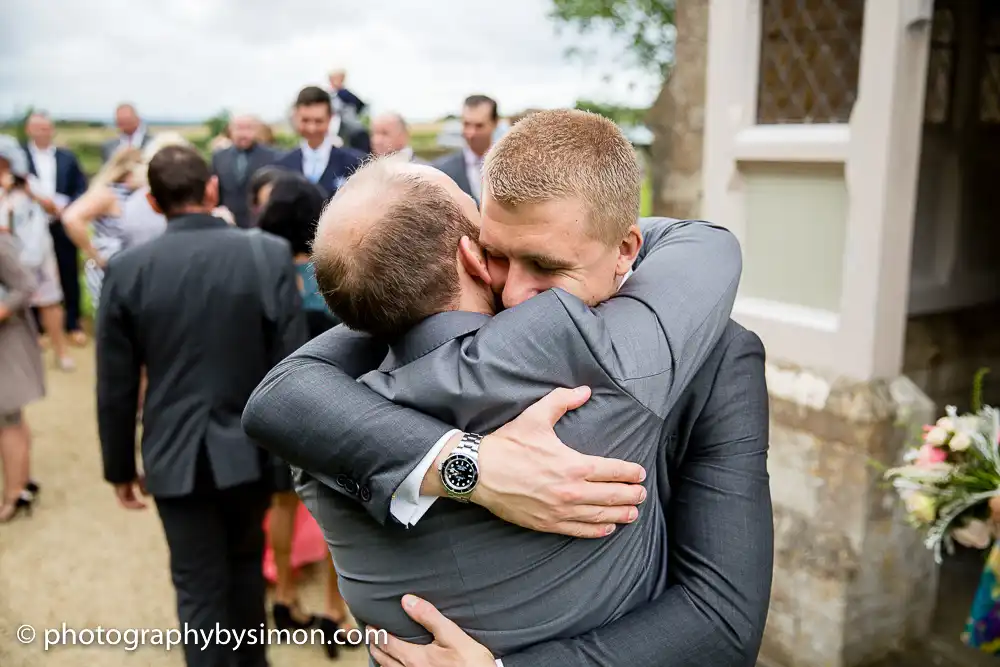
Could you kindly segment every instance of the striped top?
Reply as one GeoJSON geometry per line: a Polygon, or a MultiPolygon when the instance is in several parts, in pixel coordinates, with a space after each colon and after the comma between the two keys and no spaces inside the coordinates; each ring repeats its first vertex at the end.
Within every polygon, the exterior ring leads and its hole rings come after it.
{"type": "MultiPolygon", "coordinates": [[[[123,215],[107,215],[94,220],[92,228],[92,244],[106,260],[124,248],[127,240],[127,232],[124,222],[123,215]]],[[[120,211],[125,212],[125,203],[134,190],[122,183],[114,183],[109,185],[116,197],[120,211]]]]}

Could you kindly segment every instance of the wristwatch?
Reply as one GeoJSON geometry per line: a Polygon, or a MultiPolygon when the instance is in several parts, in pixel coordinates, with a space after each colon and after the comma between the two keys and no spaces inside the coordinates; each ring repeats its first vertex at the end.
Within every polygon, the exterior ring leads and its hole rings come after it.
{"type": "Polygon", "coordinates": [[[449,497],[460,502],[468,502],[479,480],[478,452],[484,436],[473,433],[464,433],[458,445],[441,463],[438,468],[442,484],[449,497]]]}

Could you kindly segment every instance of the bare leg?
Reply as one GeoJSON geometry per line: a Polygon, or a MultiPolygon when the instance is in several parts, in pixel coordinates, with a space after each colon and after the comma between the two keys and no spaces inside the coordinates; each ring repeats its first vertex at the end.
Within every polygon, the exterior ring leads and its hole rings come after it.
{"type": "Polygon", "coordinates": [[[281,492],[273,494],[269,523],[269,534],[277,573],[277,579],[274,594],[275,603],[289,607],[294,620],[305,623],[309,620],[309,616],[301,613],[297,608],[298,594],[291,561],[291,554],[295,523],[299,502],[298,496],[293,492],[281,492]]]}
{"type": "Polygon", "coordinates": [[[140,377],[139,397],[138,400],[137,413],[141,416],[143,412],[145,397],[148,385],[148,377],[146,368],[142,366],[140,377]]]}
{"type": "Polygon", "coordinates": [[[39,308],[40,318],[43,330],[47,334],[56,357],[57,363],[62,370],[70,370],[75,366],[67,353],[67,346],[66,335],[64,331],[65,313],[62,304],[56,304],[39,308]]]}
{"type": "Polygon", "coordinates": [[[30,472],[30,441],[27,423],[21,418],[19,423],[5,426],[0,429],[0,459],[3,465],[4,484],[3,489],[3,499],[0,505],[0,522],[9,519],[13,513],[14,505],[28,481],[30,472]]]}

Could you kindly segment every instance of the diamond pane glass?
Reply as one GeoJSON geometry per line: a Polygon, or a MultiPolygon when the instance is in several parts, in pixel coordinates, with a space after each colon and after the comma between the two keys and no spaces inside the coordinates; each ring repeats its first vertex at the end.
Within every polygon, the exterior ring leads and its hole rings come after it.
{"type": "Polygon", "coordinates": [[[864,8],[864,0],[762,0],[762,35],[758,97],[757,122],[761,124],[801,123],[847,123],[857,95],[864,8]]]}

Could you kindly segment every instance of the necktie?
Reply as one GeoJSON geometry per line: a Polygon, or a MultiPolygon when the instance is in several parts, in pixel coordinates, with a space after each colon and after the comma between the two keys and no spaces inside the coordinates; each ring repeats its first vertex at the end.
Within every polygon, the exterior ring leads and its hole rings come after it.
{"type": "Polygon", "coordinates": [[[309,158],[309,167],[307,177],[314,184],[318,182],[322,174],[319,162],[319,155],[315,152],[311,152],[309,158]]]}
{"type": "Polygon", "coordinates": [[[242,184],[245,181],[248,163],[248,157],[245,151],[237,151],[235,162],[235,169],[237,181],[242,184]]]}

